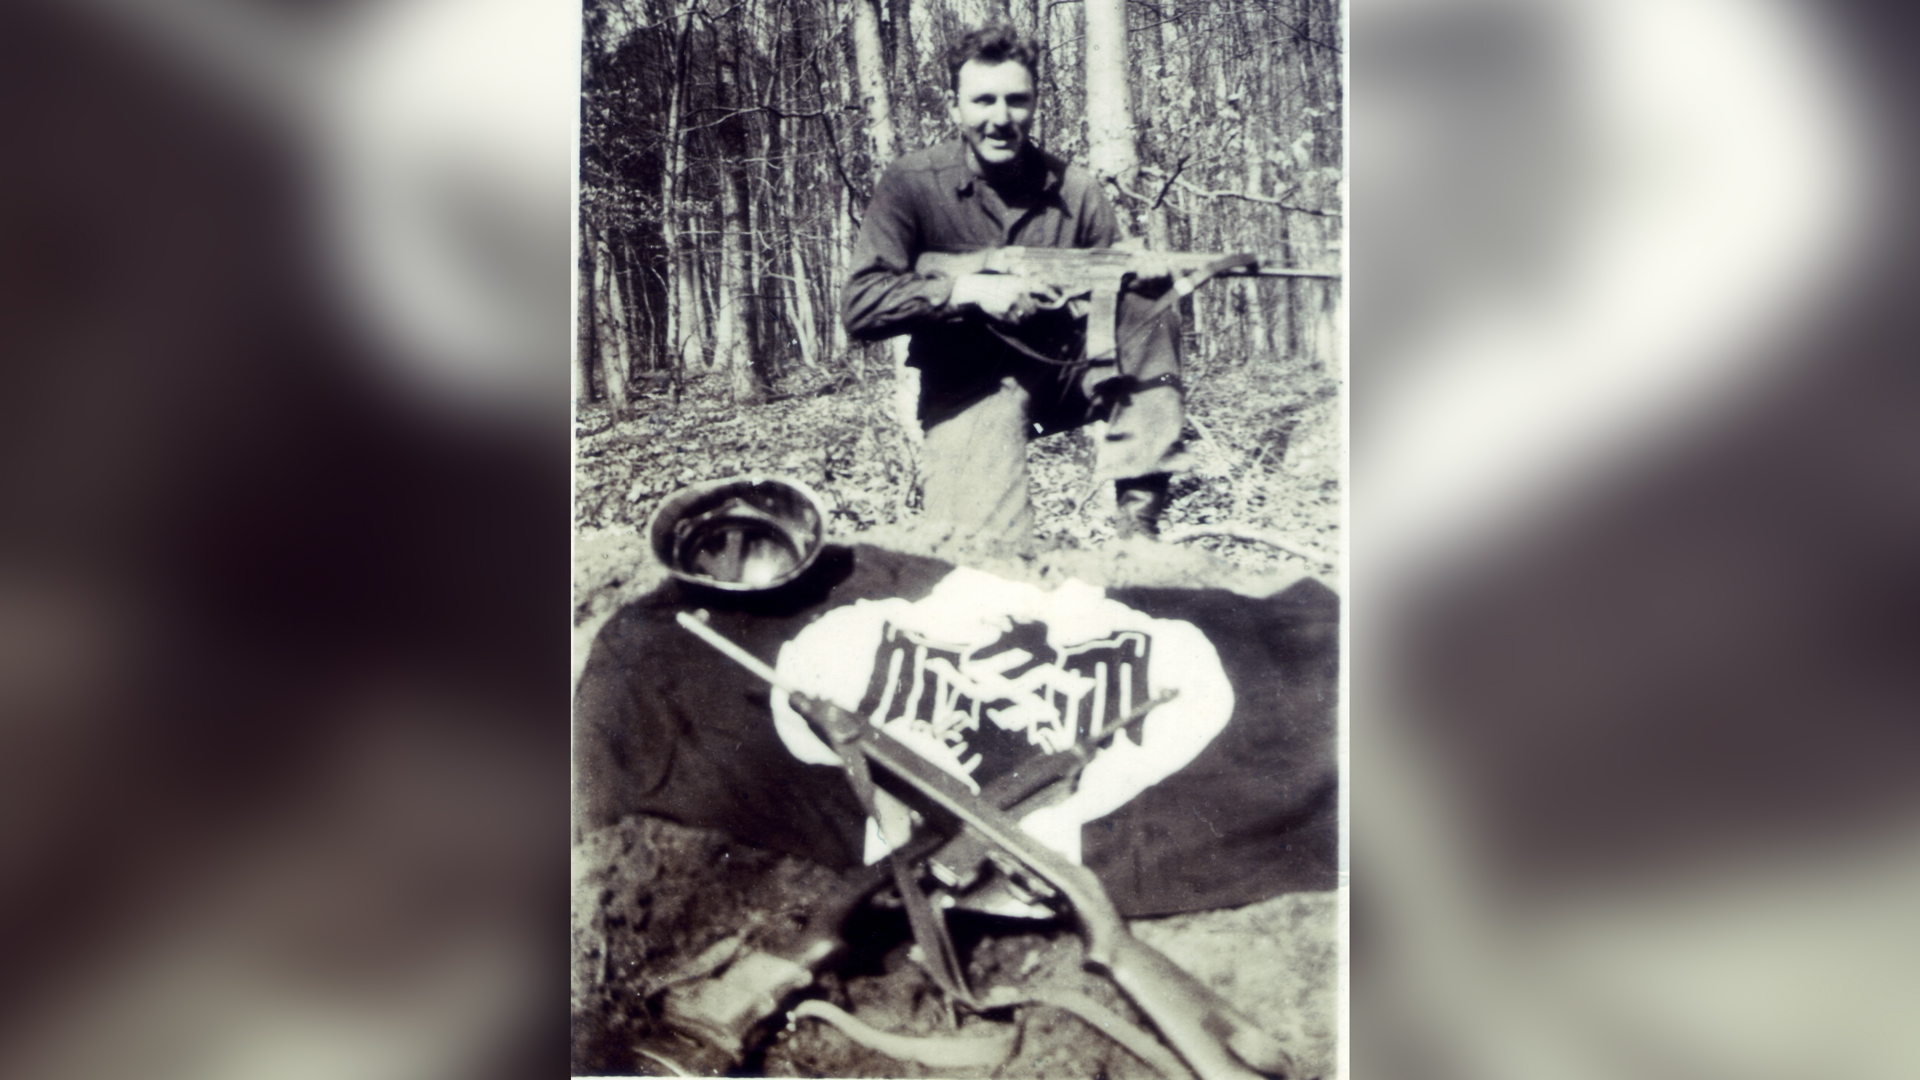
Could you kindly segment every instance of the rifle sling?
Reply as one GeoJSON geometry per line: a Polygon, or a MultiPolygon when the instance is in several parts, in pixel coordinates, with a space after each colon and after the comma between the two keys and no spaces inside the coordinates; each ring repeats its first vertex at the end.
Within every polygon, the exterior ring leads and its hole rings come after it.
{"type": "Polygon", "coordinates": [[[1173,288],[1152,307],[1142,319],[1143,324],[1149,322],[1174,306],[1184,297],[1192,294],[1198,287],[1218,274],[1231,270],[1256,266],[1258,261],[1254,256],[1247,254],[1233,254],[1214,260],[1192,273],[1178,276],[1174,279],[1173,288]]]}
{"type": "Polygon", "coordinates": [[[904,838],[899,841],[887,834],[876,804],[876,789],[866,757],[854,741],[837,747],[857,801],[882,834],[890,849],[888,857],[893,878],[915,938],[925,958],[925,968],[938,986],[953,1000],[972,1005],[975,999],[966,985],[964,968],[940,914],[934,910],[928,895],[920,888],[904,838]]]}

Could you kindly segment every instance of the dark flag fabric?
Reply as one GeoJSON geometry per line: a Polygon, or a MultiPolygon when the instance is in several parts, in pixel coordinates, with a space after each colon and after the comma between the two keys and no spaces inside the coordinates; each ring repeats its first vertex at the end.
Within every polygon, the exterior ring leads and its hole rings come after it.
{"type": "MultiPolygon", "coordinates": [[[[713,627],[771,665],[790,683],[857,713],[975,790],[1027,762],[1101,733],[1156,699],[1143,722],[1113,737],[1063,797],[1021,815],[1025,831],[1096,872],[1123,915],[1142,916],[1245,905],[1284,892],[1332,889],[1337,877],[1337,766],[1338,599],[1311,578],[1260,600],[1216,589],[1099,588],[1071,580],[1046,588],[927,558],[862,545],[829,547],[805,577],[771,593],[729,594],[672,581],[615,613],[595,640],[575,697],[575,753],[580,815],[591,826],[638,811],[724,831],[738,840],[844,868],[881,858],[900,830],[866,820],[833,754],[779,695],[675,623],[677,612],[705,610],[713,627]]],[[[881,819],[896,806],[882,791],[881,819]]]]}

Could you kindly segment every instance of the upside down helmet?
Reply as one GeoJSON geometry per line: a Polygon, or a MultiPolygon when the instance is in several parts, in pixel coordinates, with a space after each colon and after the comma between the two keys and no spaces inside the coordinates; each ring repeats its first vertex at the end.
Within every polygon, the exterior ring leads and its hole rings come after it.
{"type": "Polygon", "coordinates": [[[803,484],[775,477],[752,475],[710,481],[683,488],[666,497],[655,510],[645,531],[652,555],[676,578],[702,586],[729,591],[771,590],[796,578],[810,566],[823,547],[825,514],[820,498],[803,484]]]}

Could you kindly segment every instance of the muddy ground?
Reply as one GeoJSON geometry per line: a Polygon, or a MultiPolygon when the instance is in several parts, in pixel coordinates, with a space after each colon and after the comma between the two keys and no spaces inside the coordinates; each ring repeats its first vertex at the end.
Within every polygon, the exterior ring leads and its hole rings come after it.
{"type": "MultiPolygon", "coordinates": [[[[1190,373],[1188,471],[1177,480],[1164,543],[1116,541],[1096,502],[1084,499],[1092,444],[1078,432],[1035,443],[1030,452],[1044,551],[985,566],[1006,576],[1049,582],[1072,576],[1104,585],[1153,584],[1223,587],[1262,597],[1309,572],[1334,581],[1341,552],[1341,438],[1336,383],[1320,371],[1243,364],[1190,373]]],[[[896,421],[891,377],[829,379],[805,369],[778,384],[766,403],[735,407],[713,379],[644,399],[624,418],[587,406],[579,414],[576,470],[575,667],[605,616],[660,581],[635,533],[661,496],[686,483],[754,470],[806,481],[828,502],[832,536],[938,555],[916,532],[915,448],[896,421]]],[[[791,930],[838,879],[818,866],[731,843],[724,836],[643,816],[578,836],[574,856],[572,1012],[575,1074],[662,1075],[703,1065],[663,1038],[658,1016],[661,991],[716,956],[761,946],[791,930]]],[[[1135,921],[1134,932],[1214,988],[1286,1044],[1301,1077],[1335,1077],[1342,965],[1339,897],[1332,893],[1284,895],[1247,908],[1135,921]]],[[[818,1019],[775,1030],[738,1073],[780,1076],[1155,1077],[1158,1072],[1080,1020],[1049,1006],[1016,1009],[1020,1040],[1014,1057],[995,1069],[935,1069],[868,1050],[818,1019]]],[[[898,909],[868,904],[849,922],[850,957],[809,992],[884,1030],[909,1034],[952,1032],[944,1000],[913,958],[905,917],[898,909]]],[[[974,986],[1078,991],[1137,1021],[1139,1016],[1109,985],[1079,969],[1080,939],[1052,924],[959,915],[952,921],[974,986]]],[[[1008,1017],[960,1017],[961,1033],[1008,1017]]]]}

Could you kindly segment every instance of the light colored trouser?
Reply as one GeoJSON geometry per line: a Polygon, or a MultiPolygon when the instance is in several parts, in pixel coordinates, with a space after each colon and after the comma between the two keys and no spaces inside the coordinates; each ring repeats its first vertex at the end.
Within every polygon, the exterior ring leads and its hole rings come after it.
{"type": "MultiPolygon", "coordinates": [[[[924,517],[958,539],[1018,543],[1031,539],[1035,524],[1025,446],[1033,434],[1031,393],[1011,376],[1004,378],[998,390],[926,431],[923,456],[924,517]]],[[[1165,385],[1141,390],[1111,417],[1096,447],[1093,483],[1128,480],[1167,471],[1165,463],[1180,434],[1185,415],[1179,390],[1165,385]]],[[[1177,320],[1170,311],[1143,333],[1135,333],[1132,323],[1150,303],[1129,293],[1123,298],[1120,341],[1140,343],[1122,354],[1121,367],[1140,380],[1178,371],[1177,320]]],[[[1114,365],[1098,365],[1088,368],[1080,381],[1081,394],[1090,399],[1094,387],[1117,373],[1114,365]]]]}

